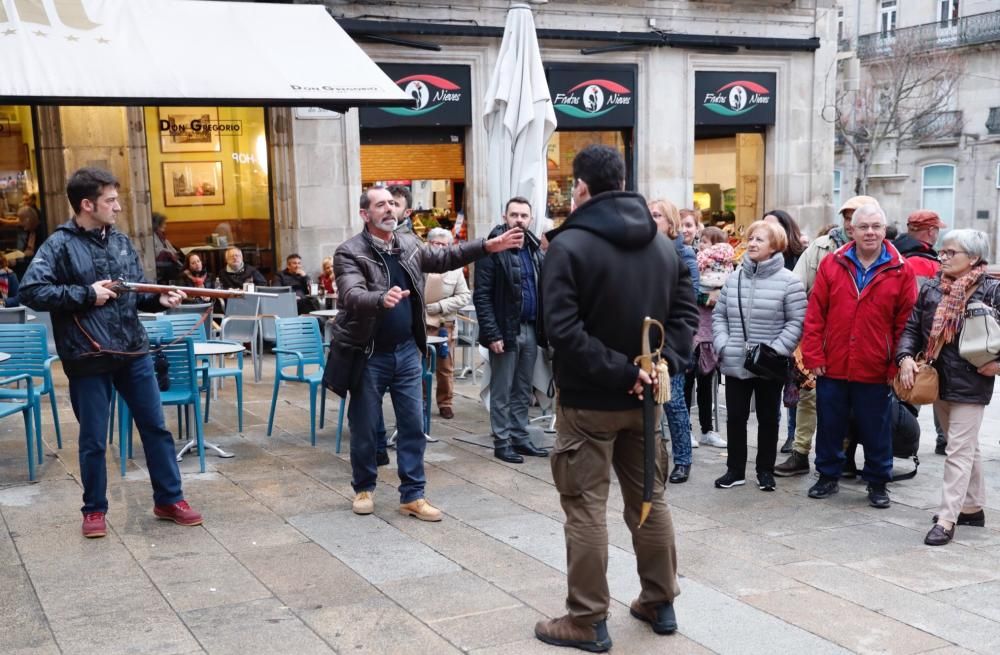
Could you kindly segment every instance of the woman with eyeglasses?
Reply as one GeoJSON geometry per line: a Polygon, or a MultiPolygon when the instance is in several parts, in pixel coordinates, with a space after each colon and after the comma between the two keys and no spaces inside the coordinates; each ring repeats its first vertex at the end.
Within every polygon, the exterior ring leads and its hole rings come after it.
{"type": "Polygon", "coordinates": [[[1000,282],[986,276],[986,265],[990,252],[988,236],[979,230],[957,229],[949,232],[939,253],[941,268],[939,275],[923,286],[897,347],[897,353],[901,382],[908,388],[912,388],[917,366],[914,358],[920,353],[932,352],[940,346],[940,352],[933,364],[939,375],[939,399],[934,404],[934,410],[947,435],[942,497],[934,522],[924,541],[927,545],[938,546],[948,544],[954,536],[956,525],[981,527],[985,525],[984,505],[986,501],[979,438],[985,408],[993,394],[995,376],[1000,372],[1000,361],[991,361],[978,368],[961,357],[958,344],[967,303],[977,301],[991,306],[995,311],[1000,305],[1000,282]]]}

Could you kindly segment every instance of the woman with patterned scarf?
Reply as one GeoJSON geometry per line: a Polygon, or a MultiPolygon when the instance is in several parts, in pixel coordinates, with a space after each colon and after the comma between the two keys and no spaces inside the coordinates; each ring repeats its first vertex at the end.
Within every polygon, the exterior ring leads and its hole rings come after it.
{"type": "Polygon", "coordinates": [[[940,275],[924,284],[896,349],[902,384],[911,388],[917,367],[914,358],[919,353],[941,351],[933,364],[939,375],[939,398],[934,405],[934,410],[948,438],[944,471],[942,499],[932,527],[925,538],[925,543],[932,546],[945,545],[953,538],[956,525],[985,526],[984,506],[986,501],[979,438],[985,407],[992,397],[995,377],[1000,371],[1000,362],[992,361],[978,368],[961,357],[958,346],[966,304],[971,300],[984,303],[996,309],[1000,306],[1000,282],[985,276],[989,247],[988,235],[978,230],[958,229],[948,233],[939,252],[941,267],[940,275]]]}

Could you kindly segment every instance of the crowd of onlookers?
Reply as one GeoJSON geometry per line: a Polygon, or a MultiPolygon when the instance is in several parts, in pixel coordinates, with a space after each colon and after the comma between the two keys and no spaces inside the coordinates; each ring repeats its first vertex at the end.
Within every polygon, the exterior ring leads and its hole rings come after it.
{"type": "Polygon", "coordinates": [[[919,369],[929,363],[937,373],[939,389],[932,407],[937,435],[936,452],[946,457],[942,500],[924,543],[941,546],[952,539],[956,525],[984,526],[984,487],[978,436],[1000,363],[988,353],[970,337],[959,344],[967,312],[974,307],[994,318],[1000,284],[985,273],[990,254],[987,235],[976,230],[954,229],[940,236],[945,224],[934,211],[919,210],[909,214],[906,233],[890,235],[886,217],[876,198],[857,195],[839,209],[841,219],[809,242],[789,213],[774,209],[747,227],[742,244],[714,226],[701,227],[693,210],[680,210],[664,199],[649,202],[649,209],[661,232],[673,241],[690,271],[701,315],[694,354],[685,371],[671,372],[671,400],[664,407],[664,437],[669,436],[675,462],[668,481],[683,484],[691,474],[691,448],[701,446],[728,448],[725,473],[715,480],[715,488],[728,489],[746,484],[748,421],[753,400],[757,422],[757,451],[754,467],[758,489],[773,492],[777,478],[810,473],[809,455],[815,437],[817,482],[809,489],[809,498],[824,499],[838,492],[841,477],[864,479],[871,506],[884,509],[891,505],[887,484],[893,480],[893,437],[919,412],[919,406],[899,400],[912,388],[919,369]],[[721,378],[725,381],[726,432],[713,423],[721,378]],[[781,406],[787,408],[787,436],[779,449],[789,457],[778,464],[781,406]],[[693,436],[689,412],[696,398],[701,437],[693,436]],[[855,448],[863,448],[863,466],[855,464],[855,448]]]}

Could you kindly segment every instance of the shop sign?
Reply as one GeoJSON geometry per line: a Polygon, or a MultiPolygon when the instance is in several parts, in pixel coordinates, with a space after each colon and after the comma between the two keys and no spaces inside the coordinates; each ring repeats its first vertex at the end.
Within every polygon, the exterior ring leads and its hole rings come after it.
{"type": "Polygon", "coordinates": [[[451,65],[377,64],[415,102],[414,107],[362,107],[359,114],[361,127],[434,126],[466,126],[471,124],[471,74],[469,66],[451,65]]]}
{"type": "Polygon", "coordinates": [[[635,126],[635,104],[636,68],[632,66],[594,66],[571,64],[550,64],[545,67],[552,100],[560,128],[621,128],[635,126]]]}
{"type": "Polygon", "coordinates": [[[695,82],[695,125],[773,125],[775,121],[775,97],[776,73],[697,71],[695,82]]]}

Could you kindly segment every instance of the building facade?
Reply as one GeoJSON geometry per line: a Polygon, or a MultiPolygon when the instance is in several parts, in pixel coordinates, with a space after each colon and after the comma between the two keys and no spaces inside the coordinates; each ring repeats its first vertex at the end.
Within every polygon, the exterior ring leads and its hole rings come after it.
{"type": "MultiPolygon", "coordinates": [[[[482,113],[485,93],[498,54],[510,1],[489,0],[473,3],[326,1],[328,10],[376,63],[416,99],[415,109],[355,108],[343,114],[304,108],[262,107],[0,107],[0,142],[0,181],[18,190],[7,199],[12,206],[28,190],[38,191],[50,229],[69,215],[63,191],[65,175],[78,165],[99,164],[119,174],[127,204],[123,227],[137,240],[152,271],[151,213],[167,215],[167,236],[178,248],[197,248],[220,267],[223,244],[242,244],[248,260],[274,273],[289,253],[300,253],[310,273],[344,240],[362,228],[357,199],[363,188],[375,183],[403,183],[412,189],[417,217],[423,225],[462,223],[461,235],[484,236],[501,218],[490,213],[486,180],[490,172],[482,113]]],[[[548,214],[557,220],[568,214],[572,156],[587,143],[600,142],[620,148],[628,165],[628,186],[650,198],[668,198],[681,207],[701,207],[709,221],[729,221],[737,232],[771,208],[787,209],[810,234],[833,219],[837,201],[833,184],[834,128],[824,114],[824,100],[834,94],[838,15],[833,0],[748,0],[741,3],[667,0],[606,2],[554,0],[531,4],[559,127],[549,146],[548,214]]]]}
{"type": "MultiPolygon", "coordinates": [[[[867,182],[867,193],[878,198],[892,220],[905,229],[906,215],[918,208],[935,209],[949,226],[987,231],[995,241],[998,237],[997,218],[1000,213],[1000,5],[994,0],[838,0],[838,87],[842,90],[865,85],[867,73],[893,56],[895,44],[905,42],[922,44],[920,58],[954,60],[956,75],[946,101],[918,125],[929,125],[926,139],[918,131],[898,147],[891,139],[873,154],[873,164],[867,182]]],[[[837,138],[833,193],[837,198],[853,195],[859,176],[859,164],[846,143],[837,138]]]]}

